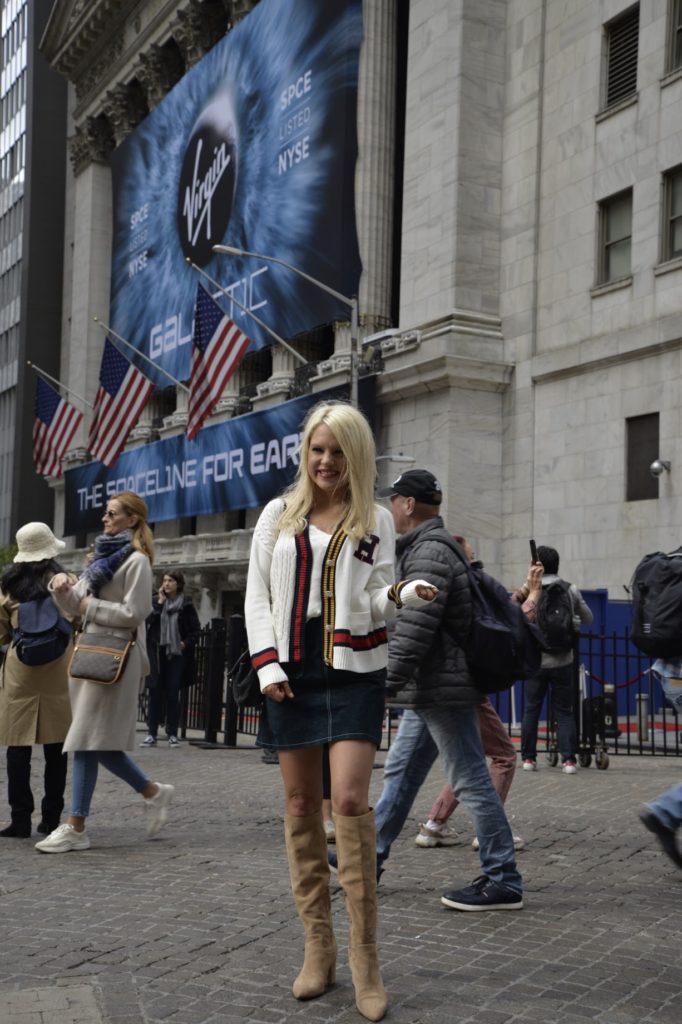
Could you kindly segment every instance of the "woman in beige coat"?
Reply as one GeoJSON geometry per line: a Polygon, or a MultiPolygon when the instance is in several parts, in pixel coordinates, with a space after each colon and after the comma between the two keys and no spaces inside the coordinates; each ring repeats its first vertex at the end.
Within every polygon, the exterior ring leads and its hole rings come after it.
{"type": "Polygon", "coordinates": [[[103,518],[103,533],[96,540],[94,558],[74,587],[65,574],[53,577],[51,588],[58,606],[67,612],[81,615],[87,632],[112,634],[135,642],[120,680],[111,685],[70,677],[69,686],[73,718],[64,746],[65,751],[74,751],[71,812],[68,821],[35,846],[43,853],[57,853],[89,849],[90,840],[85,828],[100,764],[122,779],[143,796],[147,815],[147,836],[154,837],[166,820],[175,787],[151,781],[124,751],[134,748],[138,698],[141,682],[148,671],[144,622],[151,611],[153,540],[147,522],[147,505],[137,494],[126,490],[109,499],[103,518]]]}
{"type": "Polygon", "coordinates": [[[11,822],[0,834],[4,838],[26,838],[31,836],[31,817],[35,806],[30,782],[32,745],[42,744],[45,758],[44,793],[41,806],[42,817],[37,830],[45,835],[58,826],[63,807],[68,758],[61,748],[71,722],[67,670],[72,648],[71,639],[65,630],[60,646],[64,653],[44,664],[30,665],[21,661],[12,642],[17,625],[20,604],[48,597],[48,582],[63,570],[55,559],[65,546],[44,523],[36,522],[24,525],[15,535],[18,549],[13,565],[6,569],[0,582],[0,644],[8,648],[0,673],[0,745],[7,746],[8,799],[11,810],[11,822]]]}

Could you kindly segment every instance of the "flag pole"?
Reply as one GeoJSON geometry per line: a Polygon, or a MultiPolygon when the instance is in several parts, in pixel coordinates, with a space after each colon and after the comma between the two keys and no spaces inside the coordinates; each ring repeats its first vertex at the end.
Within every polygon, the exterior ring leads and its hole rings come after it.
{"type": "Polygon", "coordinates": [[[90,409],[94,406],[81,396],[39,367],[31,361],[27,359],[26,365],[34,370],[38,374],[65,391],[90,409]]]}
{"type": "Polygon", "coordinates": [[[140,358],[160,372],[188,395],[190,390],[161,366],[154,361],[107,325],[98,317],[94,315],[93,319],[105,332],[130,349],[140,358]]]}
{"type": "Polygon", "coordinates": [[[192,261],[190,257],[186,257],[186,262],[196,271],[205,278],[244,313],[249,316],[260,326],[279,344],[288,351],[303,365],[307,365],[308,361],[282,338],[277,333],[246,307],[239,302],[236,298],[216,281],[206,272],[192,261]]]}

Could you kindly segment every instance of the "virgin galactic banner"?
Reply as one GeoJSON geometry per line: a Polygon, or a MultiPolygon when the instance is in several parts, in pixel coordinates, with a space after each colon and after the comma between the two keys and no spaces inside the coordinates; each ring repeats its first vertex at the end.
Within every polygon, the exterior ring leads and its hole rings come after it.
{"type": "Polygon", "coordinates": [[[343,397],[343,389],[334,389],[315,395],[306,395],[267,410],[245,415],[202,429],[194,442],[189,442],[184,434],[124,452],[110,469],[97,461],[65,472],[65,534],[71,535],[100,529],[104,509],[109,498],[119,491],[134,490],[148,503],[150,522],[262,506],[292,481],[297,467],[302,424],[308,409],[321,400],[343,397]]]}
{"type": "MultiPolygon", "coordinates": [[[[362,39],[362,0],[264,0],[195,65],[113,154],[114,228],[110,322],[116,331],[175,376],[187,380],[189,373],[193,315],[198,275],[186,262],[187,256],[282,337],[289,338],[323,323],[349,319],[348,307],[284,268],[257,259],[215,255],[211,249],[216,242],[287,261],[345,295],[357,295],[361,269],[355,223],[354,180],[357,151],[356,115],[359,52],[362,39]]],[[[258,349],[271,343],[268,335],[215,288],[213,294],[258,349]]],[[[139,367],[165,387],[169,381],[142,362],[139,367]]]]}

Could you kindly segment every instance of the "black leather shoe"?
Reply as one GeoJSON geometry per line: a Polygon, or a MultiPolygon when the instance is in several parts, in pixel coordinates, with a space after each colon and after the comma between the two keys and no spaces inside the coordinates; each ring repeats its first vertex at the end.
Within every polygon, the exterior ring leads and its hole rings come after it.
{"type": "Polygon", "coordinates": [[[45,820],[41,820],[36,829],[37,833],[48,835],[58,827],[59,821],[52,823],[46,822],[45,820]]]}
{"type": "Polygon", "coordinates": [[[677,867],[682,868],[682,855],[677,847],[675,831],[665,826],[661,820],[649,809],[643,809],[639,815],[640,819],[645,827],[655,835],[656,835],[664,851],[677,867]]]}
{"type": "Polygon", "coordinates": [[[31,829],[29,824],[28,828],[19,826],[13,823],[0,831],[0,837],[25,838],[29,838],[31,835],[31,829]]]}

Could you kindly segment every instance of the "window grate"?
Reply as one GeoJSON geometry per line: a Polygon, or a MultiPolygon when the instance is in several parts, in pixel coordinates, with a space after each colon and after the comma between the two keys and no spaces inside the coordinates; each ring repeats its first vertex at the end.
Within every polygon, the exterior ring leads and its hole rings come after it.
{"type": "Polygon", "coordinates": [[[639,5],[635,5],[623,16],[612,22],[607,27],[608,49],[606,103],[607,107],[635,93],[637,86],[637,73],[639,22],[639,5]]]}

